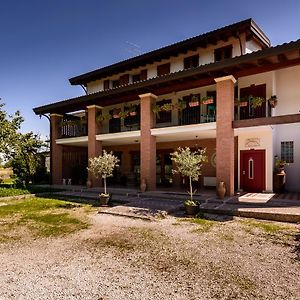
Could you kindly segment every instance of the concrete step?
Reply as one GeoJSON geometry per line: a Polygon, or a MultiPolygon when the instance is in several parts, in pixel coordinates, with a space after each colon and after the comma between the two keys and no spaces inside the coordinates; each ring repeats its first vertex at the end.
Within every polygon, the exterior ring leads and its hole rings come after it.
{"type": "Polygon", "coordinates": [[[203,212],[217,214],[231,215],[243,217],[261,219],[277,221],[288,222],[295,223],[300,222],[300,207],[244,207],[240,207],[234,204],[226,204],[216,205],[216,203],[208,203],[200,206],[200,211],[203,212]]]}

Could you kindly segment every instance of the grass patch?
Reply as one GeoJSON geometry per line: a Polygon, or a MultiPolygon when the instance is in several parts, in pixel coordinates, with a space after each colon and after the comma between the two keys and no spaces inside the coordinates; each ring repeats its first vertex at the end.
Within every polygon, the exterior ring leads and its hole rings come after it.
{"type": "Polygon", "coordinates": [[[88,242],[92,247],[99,248],[112,248],[122,253],[124,252],[143,251],[153,248],[153,245],[157,246],[157,245],[161,244],[166,240],[166,236],[164,234],[152,229],[148,228],[130,227],[125,229],[118,232],[111,233],[106,236],[102,236],[98,239],[88,240],[88,242]]]}
{"type": "Polygon", "coordinates": [[[292,229],[291,227],[277,224],[276,223],[259,221],[250,220],[246,220],[242,222],[250,228],[256,228],[261,230],[266,233],[270,234],[274,234],[282,232],[291,231],[292,229]]]}
{"type": "Polygon", "coordinates": [[[202,218],[181,218],[177,220],[180,222],[187,222],[198,225],[200,225],[196,227],[198,228],[193,229],[192,232],[206,232],[208,231],[219,222],[211,220],[210,220],[202,218]]]}
{"type": "Polygon", "coordinates": [[[17,188],[7,184],[0,184],[0,198],[3,197],[15,196],[22,195],[30,194],[45,193],[50,193],[61,191],[61,189],[56,189],[49,187],[43,187],[31,185],[25,188],[17,188]]]}
{"type": "Polygon", "coordinates": [[[225,241],[232,242],[234,241],[234,235],[229,233],[221,233],[220,235],[220,239],[225,241]]]}
{"type": "Polygon", "coordinates": [[[33,236],[44,237],[56,236],[68,234],[88,227],[88,223],[77,216],[74,210],[78,211],[81,207],[81,205],[75,205],[66,201],[62,201],[53,199],[47,199],[34,197],[26,199],[7,201],[0,203],[0,224],[3,223],[0,227],[0,242],[5,241],[23,236],[26,232],[33,236]]]}

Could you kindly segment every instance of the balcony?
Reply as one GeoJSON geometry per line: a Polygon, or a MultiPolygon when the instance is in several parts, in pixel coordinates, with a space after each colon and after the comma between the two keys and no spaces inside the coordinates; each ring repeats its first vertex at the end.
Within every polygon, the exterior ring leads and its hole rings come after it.
{"type": "Polygon", "coordinates": [[[187,107],[181,110],[171,111],[163,111],[156,114],[156,128],[168,127],[175,126],[180,126],[198,124],[208,123],[216,121],[216,110],[214,105],[210,106],[208,105],[200,106],[201,105],[193,107],[187,107]]]}
{"type": "Polygon", "coordinates": [[[80,117],[74,116],[68,115],[70,116],[64,116],[61,126],[61,137],[63,138],[78,137],[87,136],[88,132],[87,123],[87,121],[85,117],[80,117]]]}
{"type": "Polygon", "coordinates": [[[242,120],[253,119],[258,118],[271,117],[271,110],[272,106],[270,105],[269,101],[265,101],[261,103],[262,104],[256,107],[252,105],[249,101],[242,101],[239,103],[240,104],[235,106],[235,120],[242,120]]]}

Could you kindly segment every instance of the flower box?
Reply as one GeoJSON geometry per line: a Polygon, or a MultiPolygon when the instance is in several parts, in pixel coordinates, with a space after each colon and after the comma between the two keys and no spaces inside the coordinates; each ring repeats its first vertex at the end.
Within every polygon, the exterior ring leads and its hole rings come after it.
{"type": "Polygon", "coordinates": [[[239,106],[241,107],[245,107],[248,106],[248,102],[246,101],[241,101],[243,102],[239,102],[239,106]]]}
{"type": "Polygon", "coordinates": [[[195,107],[199,106],[199,101],[195,101],[187,103],[189,104],[189,107],[195,107]]]}
{"type": "Polygon", "coordinates": [[[211,104],[215,103],[214,102],[213,98],[209,98],[209,99],[202,100],[202,104],[206,105],[211,104]]]}

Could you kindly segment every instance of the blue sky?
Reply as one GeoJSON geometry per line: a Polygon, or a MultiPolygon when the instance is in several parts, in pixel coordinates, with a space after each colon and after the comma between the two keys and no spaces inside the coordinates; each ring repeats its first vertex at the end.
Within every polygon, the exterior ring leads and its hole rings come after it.
{"type": "Polygon", "coordinates": [[[32,108],[37,106],[84,94],[82,88],[69,85],[68,78],[130,57],[139,50],[143,53],[244,19],[252,17],[270,38],[273,45],[279,44],[300,38],[300,0],[244,1],[217,0],[213,1],[173,0],[117,0],[104,1],[100,0],[12,0],[6,1],[2,0],[0,14],[0,96],[6,104],[7,111],[11,113],[19,109],[26,119],[21,131],[33,131],[47,136],[49,130],[48,121],[34,115],[32,108]],[[131,46],[132,43],[139,47],[131,46]]]}

